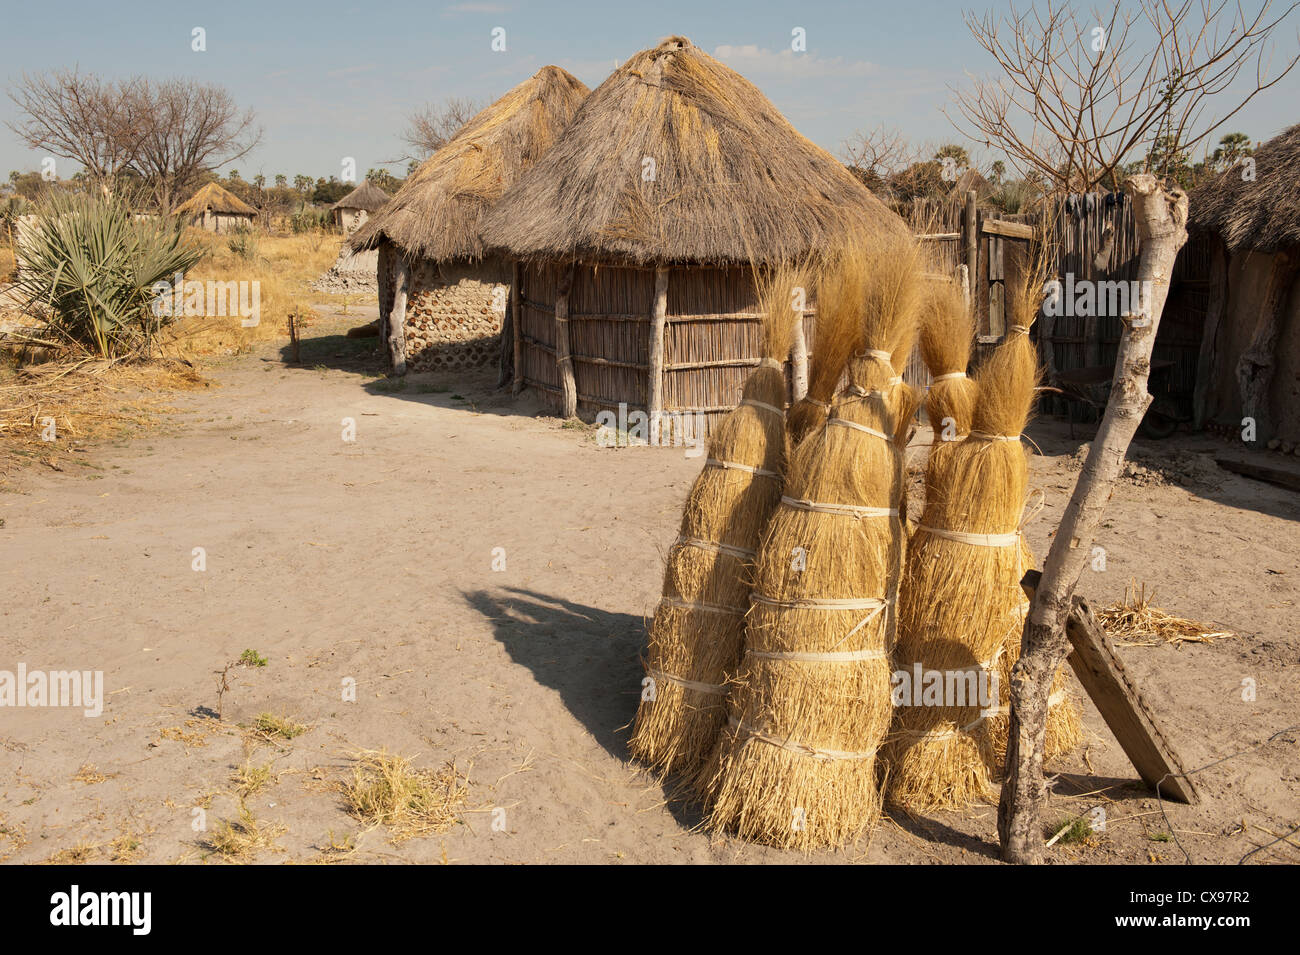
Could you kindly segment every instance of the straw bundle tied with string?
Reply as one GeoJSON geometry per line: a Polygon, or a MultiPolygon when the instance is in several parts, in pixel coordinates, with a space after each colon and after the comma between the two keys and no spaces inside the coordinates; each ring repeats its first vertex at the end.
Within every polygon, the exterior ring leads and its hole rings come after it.
{"type": "Polygon", "coordinates": [[[792,448],[824,424],[850,358],[860,347],[862,328],[861,302],[853,299],[853,289],[844,287],[845,283],[854,281],[841,269],[822,269],[816,276],[816,298],[818,306],[815,328],[815,339],[810,364],[807,394],[792,405],[787,416],[787,427],[792,448]]]}
{"type": "Polygon", "coordinates": [[[849,364],[850,387],[831,409],[828,421],[793,450],[784,493],[758,554],[742,664],[733,680],[727,726],[699,778],[709,802],[708,826],[779,847],[841,846],[874,824],[880,808],[876,753],[890,721],[888,656],[902,536],[898,505],[902,490],[902,455],[894,440],[898,422],[888,399],[893,370],[889,348],[906,337],[899,329],[915,320],[915,300],[920,281],[917,250],[911,240],[893,240],[832,256],[824,268],[844,270],[834,284],[862,315],[862,349],[849,364]]]}
{"type": "MultiPolygon", "coordinates": [[[[1005,340],[979,377],[979,407],[987,428],[993,430],[1002,424],[995,418],[999,412],[1011,420],[1027,421],[1032,398],[1026,404],[1023,419],[1018,418],[1018,405],[999,408],[1007,400],[1007,386],[998,380],[1023,376],[1025,367],[1032,365],[1037,370],[1035,348],[1029,337],[1029,330],[1037,313],[1038,292],[1045,276],[1045,265],[1040,260],[1033,269],[1027,269],[1021,281],[1009,284],[1009,312],[1019,323],[1011,326],[1005,340]]],[[[1006,584],[1008,599],[1014,595],[1015,609],[1008,622],[999,660],[999,706],[976,727],[993,779],[1001,778],[1006,751],[1009,725],[1011,672],[1020,655],[1024,622],[1030,604],[1018,582],[1025,572],[1034,566],[1034,555],[1022,535],[1019,548],[1020,564],[1015,574],[1015,585],[1006,584]]],[[[1049,697],[1044,754],[1049,758],[1072,751],[1082,741],[1082,721],[1078,703],[1068,695],[1064,663],[1056,672],[1049,697]]],[[[1025,459],[1023,447],[1018,441],[1015,447],[1021,460],[1025,459]]]]}
{"type": "Polygon", "coordinates": [[[786,462],[783,359],[789,350],[798,313],[791,309],[791,289],[805,285],[801,268],[780,266],[760,281],[763,338],[763,363],[746,379],[741,403],[714,430],[704,468],[687,497],[678,538],[669,551],[662,598],[650,626],[646,679],[629,746],[632,755],[664,773],[693,771],[712,750],[726,716],[726,678],[739,662],[750,592],[749,571],[761,536],[781,496],[781,481],[786,462]]]}
{"type": "MultiPolygon", "coordinates": [[[[911,538],[900,606],[900,638],[893,660],[905,678],[896,685],[900,699],[887,752],[890,765],[890,801],[911,810],[957,808],[991,795],[989,740],[982,724],[999,702],[999,689],[994,686],[1010,628],[1022,620],[1020,582],[1027,554],[1020,531],[1029,475],[1020,436],[1030,412],[1039,375],[1035,354],[1024,335],[1015,331],[982,367],[974,386],[961,377],[944,377],[930,409],[938,437],[927,465],[925,509],[911,538]],[[944,418],[950,419],[950,437],[970,429],[960,441],[943,442],[944,418]]],[[[922,350],[935,379],[963,372],[970,355],[971,329],[964,302],[935,288],[929,303],[922,350]]]]}

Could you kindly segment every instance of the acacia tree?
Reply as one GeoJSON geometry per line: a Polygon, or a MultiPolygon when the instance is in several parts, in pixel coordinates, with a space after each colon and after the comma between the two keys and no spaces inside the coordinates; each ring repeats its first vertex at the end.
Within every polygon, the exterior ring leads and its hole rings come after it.
{"type": "Polygon", "coordinates": [[[401,138],[416,152],[413,158],[422,160],[438,150],[453,138],[459,130],[483,108],[485,104],[470,98],[449,97],[441,103],[427,103],[408,116],[408,125],[401,138]]]}
{"type": "Polygon", "coordinates": [[[41,75],[25,75],[8,94],[18,109],[20,118],[6,124],[27,147],[81,164],[90,182],[106,193],[115,191],[119,177],[132,161],[143,133],[138,95],[139,80],[107,81],[74,68],[41,75]]]}
{"type": "MultiPolygon", "coordinates": [[[[999,79],[975,79],[970,89],[956,93],[956,104],[974,140],[1001,151],[1023,174],[1038,174],[1057,191],[1086,190],[1117,182],[1129,157],[1149,158],[1155,145],[1174,152],[1191,148],[1292,69],[1300,55],[1284,61],[1272,80],[1265,76],[1272,32],[1296,8],[1294,4],[1275,17],[1267,5],[1254,17],[1222,0],[1145,0],[1136,14],[1116,0],[1093,21],[1057,5],[967,19],[968,28],[1003,71],[999,79]]],[[[1137,279],[1148,292],[1123,320],[1111,396],[1081,474],[1052,541],[1022,636],[1022,653],[1012,673],[1009,740],[998,817],[1003,860],[1024,863],[1042,862],[1040,807],[1046,792],[1042,768],[1048,698],[1054,674],[1069,653],[1066,621],[1103,512],[1134,434],[1151,401],[1147,388],[1151,356],[1176,256],[1187,238],[1188,200],[1183,190],[1146,172],[1130,176],[1122,185],[1132,202],[1141,247],[1137,279]]]]}
{"type": "Polygon", "coordinates": [[[178,198],[197,184],[202,174],[245,156],[261,141],[261,130],[256,126],[253,110],[240,111],[229,91],[217,84],[209,84],[190,79],[171,79],[156,83],[143,80],[137,84],[138,113],[148,117],[141,140],[130,164],[148,183],[158,208],[165,213],[170,212],[178,198]]]}

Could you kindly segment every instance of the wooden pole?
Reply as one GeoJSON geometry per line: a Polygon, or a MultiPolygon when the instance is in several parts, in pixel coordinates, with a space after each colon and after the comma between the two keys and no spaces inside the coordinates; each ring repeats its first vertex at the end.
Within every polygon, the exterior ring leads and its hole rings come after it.
{"type": "Polygon", "coordinates": [[[978,258],[977,194],[975,190],[968,190],[966,195],[963,222],[963,227],[965,242],[965,262],[970,283],[970,301],[973,315],[976,310],[976,282],[978,258]]]}
{"type": "Polygon", "coordinates": [[[1095,535],[1134,434],[1152,399],[1147,390],[1151,356],[1176,256],[1187,240],[1188,198],[1180,189],[1165,190],[1151,174],[1140,174],[1127,179],[1124,189],[1132,202],[1141,249],[1137,279],[1143,292],[1140,313],[1125,315],[1110,398],[1091,448],[1046,558],[1042,577],[1025,623],[1021,655],[1013,669],[1010,682],[1011,709],[1005,775],[997,816],[1004,862],[1040,863],[1044,851],[1040,813],[1046,792],[1042,768],[1049,696],[1055,673],[1071,649],[1066,630],[1076,584],[1091,554],[1095,535]]]}
{"type": "Polygon", "coordinates": [[[570,264],[562,274],[555,303],[555,341],[557,370],[561,392],[561,417],[568,419],[577,415],[577,392],[571,356],[568,320],[568,298],[575,272],[575,265],[570,264]]]}
{"type": "Polygon", "coordinates": [[[512,394],[517,395],[525,388],[522,351],[523,345],[521,324],[522,320],[523,281],[524,269],[521,263],[515,261],[512,271],[512,295],[511,306],[513,362],[513,371],[512,394]]]}
{"type": "Polygon", "coordinates": [[[804,312],[800,311],[795,319],[794,326],[794,333],[791,351],[792,385],[792,401],[797,401],[806,396],[808,389],[808,357],[806,336],[804,322],[804,312]]]}
{"type": "Polygon", "coordinates": [[[666,322],[669,273],[668,268],[657,268],[655,272],[654,298],[650,320],[650,360],[647,374],[646,405],[650,423],[650,434],[656,438],[659,434],[659,422],[663,408],[664,344],[666,322]]]}
{"type": "Polygon", "coordinates": [[[388,338],[388,345],[391,373],[397,376],[404,376],[406,372],[407,356],[405,334],[405,316],[410,285],[410,265],[405,255],[394,249],[397,259],[397,274],[394,301],[390,316],[388,338]]]}

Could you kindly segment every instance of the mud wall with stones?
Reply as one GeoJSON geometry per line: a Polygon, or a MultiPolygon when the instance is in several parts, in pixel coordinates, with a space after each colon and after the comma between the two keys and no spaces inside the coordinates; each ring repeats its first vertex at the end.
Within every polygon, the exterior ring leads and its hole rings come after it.
{"type": "Polygon", "coordinates": [[[511,276],[509,264],[493,258],[474,263],[419,260],[412,263],[411,286],[405,321],[408,363],[412,371],[445,370],[474,367],[499,360],[501,346],[500,337],[511,276]]]}

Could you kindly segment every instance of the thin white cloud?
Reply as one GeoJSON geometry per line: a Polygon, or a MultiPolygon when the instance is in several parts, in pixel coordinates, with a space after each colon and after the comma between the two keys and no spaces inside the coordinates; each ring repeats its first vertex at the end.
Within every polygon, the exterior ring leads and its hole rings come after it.
{"type": "Polygon", "coordinates": [[[370,65],[361,65],[349,67],[328,71],[327,75],[331,77],[336,77],[371,72],[375,70],[376,66],[372,64],[370,65]]]}
{"type": "Polygon", "coordinates": [[[719,45],[714,50],[714,55],[743,74],[812,77],[860,77],[878,75],[882,69],[879,65],[864,60],[847,60],[843,57],[823,58],[815,53],[801,52],[797,53],[790,49],[775,51],[750,45],[719,45]]]}

